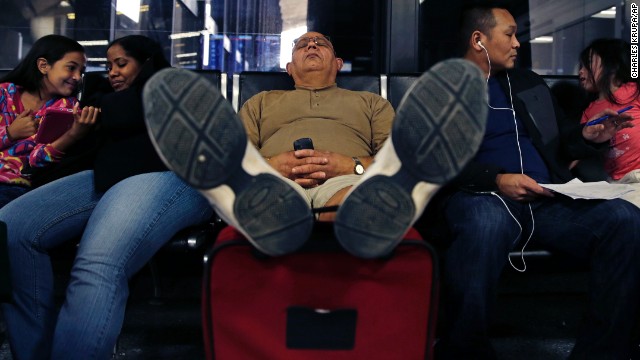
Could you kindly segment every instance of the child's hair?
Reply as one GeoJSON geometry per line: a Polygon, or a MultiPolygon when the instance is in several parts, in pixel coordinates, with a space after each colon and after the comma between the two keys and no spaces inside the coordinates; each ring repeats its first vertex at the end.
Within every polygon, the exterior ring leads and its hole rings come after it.
{"type": "Polygon", "coordinates": [[[28,53],[19,63],[16,67],[0,79],[0,82],[10,82],[22,86],[26,91],[33,92],[40,89],[44,75],[38,70],[37,60],[42,57],[51,65],[64,57],[67,53],[74,52],[85,52],[83,46],[76,41],[67,37],[59,35],[46,35],[35,42],[28,53]]]}
{"type": "Polygon", "coordinates": [[[622,84],[631,82],[636,84],[635,98],[640,95],[640,79],[631,77],[630,59],[631,59],[629,43],[621,39],[609,38],[593,40],[580,54],[580,65],[584,67],[587,71],[588,75],[597,88],[600,93],[604,93],[610,102],[620,105],[619,100],[616,99],[611,89],[612,82],[622,84]],[[596,80],[591,68],[592,58],[594,54],[601,58],[601,71],[600,78],[596,80]]]}
{"type": "Polygon", "coordinates": [[[108,46],[107,50],[116,45],[120,45],[123,49],[127,56],[134,58],[142,68],[141,71],[133,82],[132,87],[141,88],[151,75],[160,69],[171,66],[163,54],[163,50],[159,43],[145,36],[139,35],[129,35],[112,41],[108,46]]]}

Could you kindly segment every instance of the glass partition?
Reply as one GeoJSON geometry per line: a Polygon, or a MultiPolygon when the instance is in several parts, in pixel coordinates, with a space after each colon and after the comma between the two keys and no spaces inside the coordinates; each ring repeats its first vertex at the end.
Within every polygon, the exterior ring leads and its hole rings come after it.
{"type": "Polygon", "coordinates": [[[540,74],[557,75],[577,75],[578,69],[578,56],[581,50],[596,38],[609,37],[625,38],[624,28],[628,30],[628,15],[626,16],[625,6],[614,0],[576,0],[556,1],[530,0],[529,22],[530,26],[523,40],[529,41],[531,52],[531,69],[540,74]]]}
{"type": "MultiPolygon", "coordinates": [[[[344,71],[363,73],[385,73],[394,68],[425,70],[438,61],[454,56],[459,12],[464,1],[398,0],[74,0],[42,0],[20,1],[3,1],[4,8],[0,15],[0,68],[12,68],[38,37],[53,33],[67,35],[79,41],[85,46],[89,60],[89,69],[104,69],[106,44],[115,38],[130,34],[144,34],[160,42],[173,66],[197,69],[218,69],[230,74],[248,70],[259,71],[282,71],[291,54],[291,40],[308,30],[316,30],[331,36],[338,55],[345,60],[344,71]]],[[[621,37],[629,40],[629,8],[632,0],[573,0],[559,1],[537,0],[513,0],[509,5],[518,23],[521,46],[519,66],[531,68],[542,74],[576,74],[577,54],[590,41],[598,37],[621,37]]]]}

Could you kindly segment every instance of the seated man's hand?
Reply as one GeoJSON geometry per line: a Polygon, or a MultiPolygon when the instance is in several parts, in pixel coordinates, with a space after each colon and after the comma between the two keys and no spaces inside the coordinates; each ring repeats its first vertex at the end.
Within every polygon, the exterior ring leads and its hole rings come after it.
{"type": "Polygon", "coordinates": [[[297,156],[296,157],[296,152],[292,151],[282,153],[269,159],[267,162],[283,176],[295,181],[302,186],[307,188],[317,186],[326,180],[325,173],[321,171],[318,171],[307,173],[299,169],[295,172],[293,169],[301,166],[326,164],[327,158],[315,156],[310,156],[309,152],[313,152],[315,150],[300,150],[297,152],[306,152],[297,156]]]}
{"type": "Polygon", "coordinates": [[[294,180],[303,187],[313,187],[318,185],[331,178],[342,175],[349,174],[353,174],[354,162],[352,158],[344,155],[332,152],[308,149],[294,151],[294,156],[303,162],[292,168],[291,171],[295,178],[294,180]]]}
{"type": "Polygon", "coordinates": [[[496,183],[501,194],[515,201],[531,201],[541,196],[553,197],[553,194],[549,190],[542,187],[533,179],[526,175],[522,174],[498,174],[496,178],[496,183]]]}
{"type": "Polygon", "coordinates": [[[270,158],[267,162],[284,176],[294,181],[303,187],[308,188],[318,186],[328,179],[338,176],[343,175],[353,174],[354,164],[352,157],[347,156],[333,152],[310,149],[305,149],[294,151],[286,152],[270,158]]]}

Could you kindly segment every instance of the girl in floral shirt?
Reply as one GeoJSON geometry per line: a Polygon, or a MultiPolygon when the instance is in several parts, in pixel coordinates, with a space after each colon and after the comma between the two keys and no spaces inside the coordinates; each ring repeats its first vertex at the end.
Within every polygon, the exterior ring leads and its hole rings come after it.
{"type": "Polygon", "coordinates": [[[47,35],[35,42],[29,52],[17,67],[0,80],[0,207],[29,190],[31,185],[28,173],[31,168],[40,168],[59,161],[68,147],[84,136],[95,122],[98,110],[94,108],[88,108],[80,114],[74,94],[80,81],[86,62],[84,48],[74,40],[58,35],[47,35]],[[39,144],[35,142],[35,134],[46,109],[55,107],[73,109],[75,121],[71,128],[59,138],[48,144],[39,144]]]}

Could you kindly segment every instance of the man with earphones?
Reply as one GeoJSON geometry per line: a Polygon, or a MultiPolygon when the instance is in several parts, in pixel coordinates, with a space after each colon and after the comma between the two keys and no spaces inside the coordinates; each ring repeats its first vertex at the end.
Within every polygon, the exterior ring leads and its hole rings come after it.
{"type": "MultiPolygon", "coordinates": [[[[613,115],[601,124],[585,127],[561,128],[561,112],[544,81],[531,71],[514,68],[520,44],[516,38],[516,22],[507,9],[497,5],[475,5],[464,9],[461,19],[463,57],[479,66],[487,79],[487,90],[489,94],[487,126],[483,141],[476,156],[454,182],[444,189],[439,209],[444,216],[450,242],[444,253],[443,290],[444,330],[436,348],[437,359],[495,359],[497,355],[491,345],[488,330],[500,275],[509,262],[509,251],[521,249],[530,240],[547,249],[570,255],[590,265],[588,313],[570,357],[574,359],[630,359],[632,328],[637,325],[640,291],[640,209],[622,200],[573,200],[545,189],[540,184],[568,182],[571,178],[567,159],[577,159],[600,152],[617,129],[630,126],[629,117],[608,110],[596,116],[613,115]]],[[[513,262],[512,267],[524,272],[526,264],[513,262]]]]}

